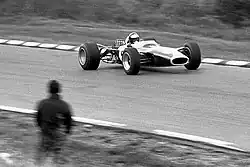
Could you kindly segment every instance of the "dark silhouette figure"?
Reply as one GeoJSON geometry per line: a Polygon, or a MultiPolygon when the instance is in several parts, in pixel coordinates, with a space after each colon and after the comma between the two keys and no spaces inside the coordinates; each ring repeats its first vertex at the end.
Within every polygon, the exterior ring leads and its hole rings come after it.
{"type": "Polygon", "coordinates": [[[39,101],[36,107],[37,112],[35,121],[40,130],[39,135],[39,140],[38,153],[36,159],[38,164],[42,163],[42,160],[51,153],[53,154],[53,159],[55,163],[58,163],[60,155],[61,150],[66,140],[66,136],[71,133],[72,123],[72,113],[70,105],[62,99],[59,93],[61,93],[61,85],[55,80],[51,80],[48,84],[49,97],[39,101]]]}

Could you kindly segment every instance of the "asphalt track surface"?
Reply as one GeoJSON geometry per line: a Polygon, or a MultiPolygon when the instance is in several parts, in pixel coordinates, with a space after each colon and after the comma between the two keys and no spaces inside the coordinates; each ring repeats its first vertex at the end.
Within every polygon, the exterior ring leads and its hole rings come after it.
{"type": "Polygon", "coordinates": [[[63,85],[63,98],[70,103],[76,116],[127,124],[132,128],[136,128],[142,130],[148,130],[157,129],[177,132],[222,140],[234,143],[247,150],[250,150],[250,114],[249,110],[250,106],[250,69],[246,68],[211,65],[202,64],[198,71],[188,71],[183,67],[159,68],[143,68],[138,76],[127,76],[120,65],[110,65],[102,64],[97,71],[83,71],[77,63],[77,52],[71,52],[11,46],[0,46],[0,79],[1,83],[0,92],[1,105],[4,105],[30,109],[34,109],[35,103],[42,98],[46,97],[46,85],[49,79],[58,79],[63,85]]]}

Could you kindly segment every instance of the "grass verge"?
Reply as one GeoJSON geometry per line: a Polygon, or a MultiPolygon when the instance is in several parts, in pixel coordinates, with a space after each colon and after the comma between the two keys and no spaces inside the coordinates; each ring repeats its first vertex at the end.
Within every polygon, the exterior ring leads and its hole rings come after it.
{"type": "Polygon", "coordinates": [[[168,31],[180,33],[184,32],[194,35],[199,35],[230,40],[249,40],[250,36],[248,31],[250,30],[249,13],[248,11],[250,4],[248,0],[211,0],[207,1],[203,0],[124,0],[111,0],[107,1],[99,0],[52,0],[54,1],[48,0],[20,0],[16,1],[8,0],[0,0],[0,17],[11,16],[34,16],[49,17],[53,19],[68,19],[82,21],[93,21],[97,23],[102,22],[129,26],[142,27],[164,31],[168,31]]]}
{"type": "MultiPolygon", "coordinates": [[[[228,166],[246,166],[250,165],[250,156],[245,154],[228,152],[216,149],[212,147],[195,145],[190,143],[185,143],[175,140],[147,134],[129,132],[120,130],[91,126],[93,127],[87,127],[83,124],[78,123],[74,128],[73,134],[70,137],[64,148],[63,155],[65,160],[65,164],[61,166],[75,166],[73,167],[84,166],[92,167],[119,166],[141,167],[145,166],[149,167],[164,167],[168,166],[175,167],[189,166],[196,167],[217,166],[215,167],[228,166]]],[[[34,166],[34,155],[37,143],[37,129],[34,124],[34,120],[33,116],[4,111],[0,111],[0,153],[7,153],[11,155],[9,159],[13,162],[12,166],[16,167],[27,166],[25,167],[34,166]]],[[[3,167],[8,166],[6,162],[2,159],[0,159],[0,165],[3,167]]],[[[47,164],[49,166],[55,165],[48,159],[47,164]]]]}
{"type": "Polygon", "coordinates": [[[118,26],[119,25],[106,24],[90,22],[82,22],[70,20],[60,19],[54,20],[41,17],[30,17],[32,18],[24,17],[26,18],[20,17],[15,18],[11,17],[9,18],[4,18],[9,21],[4,21],[0,22],[1,26],[0,34],[2,38],[24,40],[30,41],[47,42],[66,44],[72,44],[79,45],[84,42],[91,41],[103,44],[112,44],[116,38],[125,38],[129,32],[134,31],[138,31],[142,37],[154,37],[163,45],[174,47],[178,46],[182,46],[185,42],[192,41],[198,42],[201,48],[203,56],[204,57],[220,58],[228,60],[241,60],[250,61],[250,42],[243,42],[229,41],[218,39],[196,36],[187,35],[183,34],[178,34],[165,32],[161,32],[150,30],[145,30],[141,28],[118,26]]]}

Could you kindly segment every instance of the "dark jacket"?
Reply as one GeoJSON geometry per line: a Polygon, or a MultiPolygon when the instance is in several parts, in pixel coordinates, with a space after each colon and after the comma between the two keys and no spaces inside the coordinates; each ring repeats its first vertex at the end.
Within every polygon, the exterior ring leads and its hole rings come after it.
{"type": "Polygon", "coordinates": [[[48,98],[44,99],[39,102],[38,103],[36,107],[37,112],[36,117],[36,123],[42,130],[47,130],[47,128],[53,129],[55,130],[59,128],[63,125],[65,126],[66,133],[70,133],[71,132],[72,122],[72,113],[71,108],[69,104],[63,100],[61,98],[58,94],[53,94],[48,98]]]}

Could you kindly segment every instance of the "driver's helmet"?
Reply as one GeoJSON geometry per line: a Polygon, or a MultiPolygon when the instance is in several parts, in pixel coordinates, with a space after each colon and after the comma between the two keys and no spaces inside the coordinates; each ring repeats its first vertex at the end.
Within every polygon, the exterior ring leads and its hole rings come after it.
{"type": "Polygon", "coordinates": [[[136,42],[137,40],[139,43],[140,37],[136,32],[133,32],[129,34],[125,40],[125,42],[126,44],[131,43],[132,44],[136,42]]]}

